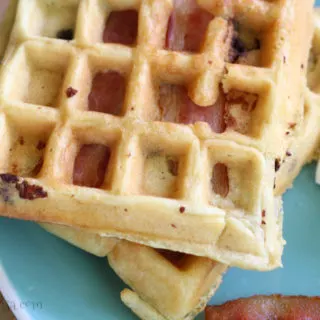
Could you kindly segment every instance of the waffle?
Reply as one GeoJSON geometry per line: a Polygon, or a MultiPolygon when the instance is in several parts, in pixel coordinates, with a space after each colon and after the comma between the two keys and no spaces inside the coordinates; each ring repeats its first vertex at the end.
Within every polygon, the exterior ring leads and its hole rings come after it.
{"type": "MultiPolygon", "coordinates": [[[[130,290],[126,289],[121,293],[121,298],[126,305],[130,308],[142,319],[189,319],[184,317],[180,317],[181,314],[193,316],[202,309],[194,308],[194,304],[185,309],[179,316],[169,308],[159,308],[159,300],[163,301],[163,297],[167,297],[169,301],[175,301],[177,295],[179,297],[186,292],[190,292],[192,288],[185,288],[184,292],[176,292],[169,288],[168,284],[176,284],[175,278],[169,282],[161,279],[162,285],[166,284],[167,290],[159,289],[158,285],[155,286],[157,293],[161,291],[161,294],[153,296],[155,300],[150,300],[150,293],[142,286],[148,284],[148,288],[155,282],[154,278],[149,277],[156,272],[163,275],[163,269],[160,271],[154,269],[154,265],[159,265],[159,261],[154,261],[154,254],[158,255],[160,253],[150,248],[146,250],[139,245],[124,241],[116,242],[117,240],[101,237],[99,238],[95,235],[66,227],[49,225],[42,225],[48,231],[89,252],[101,256],[105,256],[111,252],[110,257],[111,265],[121,278],[130,285],[134,284],[139,288],[136,293],[130,290]],[[148,256],[153,265],[147,271],[145,266],[138,269],[144,271],[144,280],[149,279],[141,284],[140,279],[127,267],[134,265],[141,266],[142,261],[147,261],[148,256]],[[123,255],[115,254],[116,251],[121,252],[123,255]],[[118,249],[112,252],[116,244],[118,249]]],[[[320,101],[317,97],[316,93],[311,91],[310,88],[305,88],[305,96],[303,120],[295,125],[293,130],[289,133],[294,135],[294,142],[290,145],[286,155],[286,158],[276,176],[276,186],[275,193],[280,194],[286,190],[290,186],[304,164],[313,158],[314,152],[318,144],[320,128],[318,124],[319,123],[320,101]]],[[[209,279],[203,280],[209,285],[216,289],[222,275],[226,268],[220,265],[220,270],[213,279],[209,279]]],[[[199,296],[193,301],[198,301],[198,306],[203,306],[210,298],[214,291],[213,289],[210,293],[203,296],[199,296]]],[[[311,56],[308,70],[309,82],[314,70],[314,58],[311,56]]],[[[320,78],[313,75],[313,87],[317,87],[320,78]]],[[[202,259],[200,268],[205,268],[204,266],[208,263],[207,259],[202,259]]],[[[317,37],[318,30],[316,25],[313,47],[315,46],[317,37]]],[[[203,279],[201,273],[197,274],[193,274],[193,278],[203,279]]],[[[211,268],[218,270],[218,263],[211,268]]],[[[314,55],[315,48],[311,48],[312,56],[314,55]]],[[[199,257],[194,260],[199,261],[199,257]]],[[[172,279],[170,275],[167,279],[172,279]]],[[[167,254],[167,258],[171,256],[167,254]]],[[[189,255],[188,259],[192,259],[189,255]]],[[[169,265],[169,269],[173,267],[169,265]]]]}
{"type": "Polygon", "coordinates": [[[301,118],[300,110],[302,85],[305,72],[301,66],[306,61],[311,25],[310,15],[313,1],[229,1],[199,1],[199,8],[191,1],[187,7],[177,1],[173,4],[169,1],[51,1],[21,0],[0,80],[1,93],[0,126],[1,143],[0,164],[0,213],[6,216],[80,227],[102,235],[115,236],[156,247],[208,257],[234,266],[266,270],[281,265],[282,244],[281,225],[282,218],[273,195],[275,163],[284,157],[290,140],[285,134],[288,124],[301,118]],[[87,186],[82,184],[88,173],[81,174],[81,168],[89,161],[96,175],[87,186]],[[185,33],[182,52],[178,20],[188,15],[190,24],[185,33]],[[113,92],[102,101],[99,93],[105,85],[113,92]],[[195,37],[193,24],[200,21],[203,34],[195,37]],[[124,44],[118,44],[117,31],[119,27],[124,30],[124,44]],[[122,27],[124,20],[136,25],[136,33],[129,27],[122,27]],[[185,7],[192,11],[188,14],[178,12],[185,7]]]}
{"type": "MultiPolygon", "coordinates": [[[[319,82],[320,72],[320,64],[319,60],[320,54],[320,9],[315,9],[314,19],[315,21],[315,28],[312,48],[309,60],[308,77],[308,86],[310,90],[310,99],[313,99],[314,103],[320,105],[320,86],[319,82]]],[[[320,162],[318,162],[317,170],[316,175],[316,182],[320,185],[320,162]]],[[[313,159],[319,159],[319,144],[317,145],[318,149],[314,155],[313,159]]],[[[319,124],[315,130],[319,130],[319,124]]]]}
{"type": "Polygon", "coordinates": [[[135,291],[125,289],[121,294],[121,300],[129,307],[142,319],[153,319],[182,320],[193,319],[197,313],[201,312],[218,287],[227,266],[209,259],[159,249],[155,249],[126,241],[100,237],[95,234],[62,226],[43,224],[44,228],[51,233],[97,256],[108,256],[109,264],[120,277],[125,282],[135,291]]]}

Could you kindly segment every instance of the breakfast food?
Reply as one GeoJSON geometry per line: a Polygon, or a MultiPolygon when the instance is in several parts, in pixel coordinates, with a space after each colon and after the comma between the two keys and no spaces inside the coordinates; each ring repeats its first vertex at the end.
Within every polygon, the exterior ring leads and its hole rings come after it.
{"type": "MultiPolygon", "coordinates": [[[[312,97],[319,106],[320,104],[319,98],[320,90],[319,80],[320,76],[320,59],[319,61],[320,53],[320,10],[315,8],[315,28],[314,32],[313,43],[311,53],[309,58],[308,75],[308,86],[312,92],[312,97]]],[[[316,175],[316,182],[320,185],[320,160],[318,163],[316,175]]],[[[316,160],[320,158],[320,153],[318,148],[315,156],[316,160]]]]}
{"type": "Polygon", "coordinates": [[[44,224],[43,227],[50,232],[91,253],[100,256],[108,256],[109,264],[122,280],[128,284],[132,290],[126,289],[121,292],[121,300],[142,319],[148,320],[153,319],[181,320],[193,319],[205,306],[219,286],[227,266],[209,259],[159,249],[155,249],[123,240],[119,241],[115,239],[105,238],[91,233],[62,226],[44,224]]]}
{"type": "Polygon", "coordinates": [[[273,295],[275,296],[256,296],[244,299],[239,299],[234,301],[228,302],[221,306],[210,306],[206,308],[206,320],[225,320],[244,319],[248,320],[269,319],[306,320],[304,319],[312,320],[316,320],[320,318],[320,297],[287,296],[273,295]]]}
{"type": "Polygon", "coordinates": [[[275,166],[285,155],[290,138],[285,135],[289,124],[300,118],[301,92],[305,72],[300,65],[306,62],[311,24],[312,1],[251,2],[173,1],[108,1],[103,4],[97,1],[21,1],[1,77],[1,97],[0,132],[2,142],[0,160],[0,209],[1,215],[80,227],[104,235],[115,236],[156,247],[205,256],[236,266],[265,270],[281,265],[282,242],[281,219],[273,194],[275,166]],[[76,171],[87,161],[92,162],[91,170],[96,171],[96,177],[85,187],[76,171]],[[276,137],[283,134],[284,138],[275,143],[276,137]],[[105,91],[103,99],[99,90],[105,91]]]}

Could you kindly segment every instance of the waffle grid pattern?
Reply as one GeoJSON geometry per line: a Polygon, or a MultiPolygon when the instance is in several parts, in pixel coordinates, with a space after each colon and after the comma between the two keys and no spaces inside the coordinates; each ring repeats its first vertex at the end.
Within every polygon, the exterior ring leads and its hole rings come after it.
{"type": "MultiPolygon", "coordinates": [[[[284,117],[296,117],[299,112],[295,109],[288,112],[288,102],[275,93],[287,89],[283,74],[295,65],[296,56],[290,53],[293,36],[286,37],[293,21],[289,21],[288,7],[293,5],[287,1],[254,1],[253,11],[245,9],[253,1],[232,1],[230,6],[223,6],[224,2],[198,1],[201,6],[216,17],[209,24],[203,48],[196,54],[163,50],[167,24],[172,8],[171,1],[108,1],[58,1],[50,5],[44,1],[20,1],[16,22],[1,77],[1,104],[0,115],[2,148],[0,167],[1,172],[19,175],[18,182],[4,176],[0,185],[3,192],[0,210],[10,216],[59,223],[81,227],[104,234],[109,234],[154,246],[206,256],[231,264],[251,268],[269,268],[279,265],[282,248],[281,231],[281,215],[273,195],[274,157],[282,154],[288,141],[274,145],[274,135],[285,130],[284,117]],[[191,100],[205,107],[216,102],[222,85],[224,92],[235,90],[259,96],[247,135],[229,130],[221,134],[213,133],[207,124],[197,123],[191,126],[155,121],[157,94],[155,88],[161,82],[186,85],[191,100]],[[123,107],[118,116],[87,111],[87,99],[94,75],[105,70],[118,71],[126,80],[126,92],[123,107]],[[79,187],[72,184],[73,165],[81,147],[90,144],[107,146],[112,152],[101,187],[97,189],[79,187]],[[231,23],[216,14],[233,15],[242,23],[248,25],[261,35],[261,67],[227,63],[231,42],[228,35],[231,23]],[[112,10],[139,10],[138,34],[135,46],[131,47],[114,44],[102,44],[101,37],[105,18],[112,10]],[[212,167],[220,162],[228,166],[230,190],[226,198],[212,191],[210,183],[212,167]],[[159,167],[162,158],[175,158],[178,163],[178,174],[162,182],[161,176],[152,177],[152,183],[161,186],[153,189],[147,167],[159,167]],[[50,38],[62,28],[66,30],[75,26],[74,40],[68,41],[50,38]],[[28,185],[33,191],[37,186],[44,190],[45,199],[30,200],[28,185]],[[74,21],[73,25],[63,25],[57,17],[64,21],[74,21]],[[242,193],[251,194],[245,200],[242,193]],[[262,212],[266,218],[262,224],[262,212]],[[12,163],[18,159],[22,164],[12,163]]],[[[292,104],[299,99],[290,96],[292,104]]],[[[300,9],[297,1],[293,9],[300,9]]]]}

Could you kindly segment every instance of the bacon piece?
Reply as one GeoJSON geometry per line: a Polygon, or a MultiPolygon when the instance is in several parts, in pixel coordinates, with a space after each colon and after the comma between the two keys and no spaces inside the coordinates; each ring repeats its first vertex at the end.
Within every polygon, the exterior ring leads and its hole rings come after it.
{"type": "Polygon", "coordinates": [[[192,124],[200,121],[208,123],[213,131],[217,133],[222,133],[226,130],[225,115],[225,99],[223,93],[220,94],[218,100],[214,105],[206,107],[201,107],[195,104],[189,97],[187,92],[184,87],[181,91],[182,99],[180,107],[179,118],[180,123],[188,124],[192,124]]]}
{"type": "Polygon", "coordinates": [[[89,145],[83,145],[78,154],[75,160],[74,167],[73,178],[73,182],[75,185],[84,186],[95,188],[99,188],[103,183],[105,175],[108,165],[110,157],[110,149],[103,145],[91,144],[89,145]]]}
{"type": "Polygon", "coordinates": [[[159,105],[162,116],[162,120],[165,121],[177,122],[185,124],[193,124],[197,122],[207,122],[215,133],[222,133],[226,130],[225,115],[225,99],[222,91],[217,101],[213,106],[205,107],[201,107],[195,104],[189,97],[185,87],[176,85],[164,85],[160,87],[160,94],[159,105]]]}
{"type": "Polygon", "coordinates": [[[213,191],[217,194],[224,198],[228,196],[229,190],[229,184],[228,169],[226,165],[222,163],[216,163],[213,169],[211,182],[213,191]]]}
{"type": "Polygon", "coordinates": [[[275,319],[280,320],[316,320],[320,319],[320,297],[287,296],[275,295],[271,296],[255,296],[250,298],[240,299],[228,302],[220,306],[208,306],[206,309],[206,320],[271,320],[275,319]]]}
{"type": "Polygon", "coordinates": [[[166,48],[170,50],[196,52],[200,50],[203,43],[208,26],[213,17],[213,15],[198,6],[197,2],[194,0],[174,0],[174,9],[169,19],[166,38],[166,48]]]}
{"type": "Polygon", "coordinates": [[[113,71],[109,71],[105,72],[100,72],[96,74],[93,80],[92,85],[91,91],[88,97],[88,110],[116,115],[120,115],[122,108],[124,100],[125,95],[126,83],[125,79],[122,75],[117,72],[113,71]]]}
{"type": "Polygon", "coordinates": [[[107,20],[103,34],[103,43],[114,43],[126,45],[133,45],[136,41],[138,29],[138,15],[137,11],[133,10],[126,10],[122,11],[115,11],[111,12],[107,20]]]}

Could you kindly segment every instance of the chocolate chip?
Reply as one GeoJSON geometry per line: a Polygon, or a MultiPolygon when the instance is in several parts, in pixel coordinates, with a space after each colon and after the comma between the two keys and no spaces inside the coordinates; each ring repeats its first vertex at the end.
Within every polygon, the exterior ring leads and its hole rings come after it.
{"type": "Polygon", "coordinates": [[[246,52],[246,48],[244,44],[238,36],[233,36],[230,50],[229,51],[229,60],[231,63],[235,63],[241,55],[245,53],[246,52]]]}
{"type": "Polygon", "coordinates": [[[44,190],[42,186],[32,185],[31,185],[26,181],[21,182],[23,183],[16,183],[16,189],[17,189],[19,193],[19,197],[22,199],[31,200],[39,199],[40,198],[44,198],[48,197],[48,193],[45,191],[44,190]]]}
{"type": "Polygon", "coordinates": [[[286,156],[291,157],[292,155],[292,153],[288,151],[286,152],[286,156]]]}
{"type": "Polygon", "coordinates": [[[182,207],[179,208],[180,213],[184,213],[186,208],[182,206],[182,207]]]}
{"type": "Polygon", "coordinates": [[[19,180],[17,176],[16,175],[8,174],[0,174],[0,178],[3,182],[10,183],[17,183],[19,180]]]}
{"type": "Polygon", "coordinates": [[[176,228],[177,228],[175,224],[171,224],[171,227],[176,228]]]}
{"type": "Polygon", "coordinates": [[[281,166],[281,161],[278,157],[276,160],[275,158],[275,172],[279,171],[279,170],[281,166]]]}
{"type": "Polygon", "coordinates": [[[42,141],[39,141],[37,145],[37,148],[39,151],[44,149],[46,147],[46,143],[42,141]]]}
{"type": "Polygon", "coordinates": [[[66,91],[66,95],[69,99],[70,98],[74,96],[78,93],[78,90],[75,89],[71,87],[68,87],[66,91]]]}
{"type": "Polygon", "coordinates": [[[73,29],[64,29],[59,31],[58,31],[56,35],[56,38],[69,41],[74,39],[74,33],[73,29]]]}

